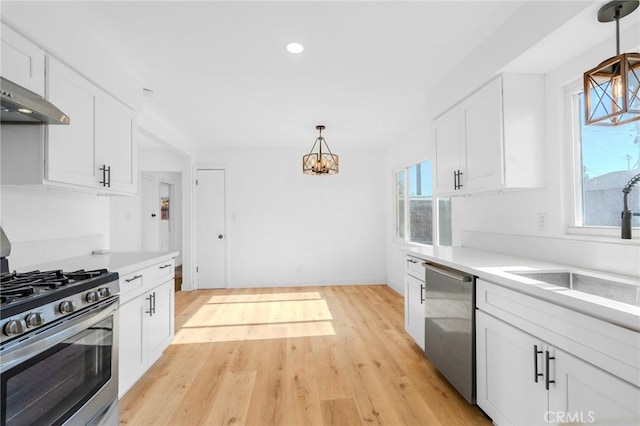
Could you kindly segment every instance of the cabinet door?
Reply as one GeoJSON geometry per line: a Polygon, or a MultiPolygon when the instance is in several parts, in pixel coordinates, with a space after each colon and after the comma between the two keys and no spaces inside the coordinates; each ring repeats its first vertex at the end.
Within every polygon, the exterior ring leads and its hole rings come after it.
{"type": "Polygon", "coordinates": [[[552,350],[552,355],[556,358],[550,361],[551,378],[556,382],[550,385],[549,398],[549,417],[550,423],[582,423],[629,424],[640,424],[640,389],[586,362],[558,349],[552,350]]]}
{"type": "Polygon", "coordinates": [[[148,337],[147,341],[149,362],[154,362],[162,353],[165,347],[169,344],[172,339],[173,335],[174,295],[173,280],[169,280],[147,294],[153,296],[152,304],[153,310],[153,314],[147,317],[148,325],[148,337]]]}
{"type": "Polygon", "coordinates": [[[435,130],[434,139],[435,157],[435,191],[438,193],[448,193],[454,191],[454,173],[460,169],[459,159],[461,155],[461,142],[459,112],[457,108],[454,109],[439,117],[434,124],[435,130]]]}
{"type": "Polygon", "coordinates": [[[119,349],[119,396],[122,396],[138,379],[145,372],[144,336],[143,329],[144,320],[144,313],[143,298],[136,298],[120,306],[119,313],[120,318],[119,349]]]}
{"type": "Polygon", "coordinates": [[[418,346],[424,350],[425,336],[425,309],[423,300],[424,294],[424,283],[421,281],[409,275],[406,275],[406,297],[405,301],[406,319],[406,330],[412,337],[418,346]]]}
{"type": "Polygon", "coordinates": [[[471,96],[463,103],[462,112],[465,146],[465,170],[462,179],[464,189],[469,190],[488,188],[499,188],[503,183],[503,156],[502,115],[502,101],[501,78],[492,81],[471,96]]]}
{"type": "Polygon", "coordinates": [[[45,55],[43,50],[10,28],[3,24],[2,27],[1,63],[1,76],[39,95],[44,97],[45,77],[44,65],[45,55]]]}
{"type": "Polygon", "coordinates": [[[101,124],[99,120],[101,113],[101,90],[77,73],[53,58],[48,57],[47,90],[49,99],[70,117],[70,125],[56,125],[47,127],[48,134],[46,150],[47,161],[46,174],[48,180],[86,186],[97,187],[99,179],[99,169],[100,165],[96,164],[96,149],[100,146],[101,124]]]}
{"type": "Polygon", "coordinates": [[[136,125],[135,112],[106,93],[103,98],[103,115],[102,160],[98,167],[105,165],[110,168],[110,189],[120,191],[135,193],[137,189],[137,147],[135,143],[136,125]]]}
{"type": "Polygon", "coordinates": [[[547,411],[548,403],[543,374],[538,377],[538,382],[535,381],[535,372],[543,373],[543,353],[534,355],[535,348],[543,352],[542,343],[532,336],[481,311],[476,311],[476,329],[477,403],[498,425],[538,425],[545,424],[544,416],[547,411]]]}

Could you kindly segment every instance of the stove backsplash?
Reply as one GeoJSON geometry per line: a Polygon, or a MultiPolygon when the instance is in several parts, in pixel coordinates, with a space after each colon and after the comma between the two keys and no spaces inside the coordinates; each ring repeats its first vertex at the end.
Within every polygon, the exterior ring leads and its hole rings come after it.
{"type": "Polygon", "coordinates": [[[90,254],[92,250],[109,248],[109,231],[110,227],[109,212],[109,197],[98,197],[94,195],[57,190],[40,190],[17,187],[2,186],[1,226],[11,242],[12,249],[8,260],[10,270],[23,270],[27,266],[56,261],[62,259],[90,254]]]}

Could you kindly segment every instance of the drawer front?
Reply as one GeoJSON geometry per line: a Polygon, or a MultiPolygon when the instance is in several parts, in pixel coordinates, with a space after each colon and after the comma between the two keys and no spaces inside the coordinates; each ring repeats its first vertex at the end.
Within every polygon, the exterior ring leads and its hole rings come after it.
{"type": "Polygon", "coordinates": [[[174,260],[173,259],[154,265],[148,268],[150,272],[150,278],[152,285],[160,284],[174,278],[175,273],[174,260]]]}
{"type": "Polygon", "coordinates": [[[423,260],[412,256],[406,256],[406,273],[424,282],[425,280],[425,270],[422,264],[423,260]]]}
{"type": "Polygon", "coordinates": [[[140,293],[145,292],[145,285],[150,285],[150,270],[148,269],[139,270],[126,275],[120,276],[120,286],[121,304],[135,297],[140,293]]]}

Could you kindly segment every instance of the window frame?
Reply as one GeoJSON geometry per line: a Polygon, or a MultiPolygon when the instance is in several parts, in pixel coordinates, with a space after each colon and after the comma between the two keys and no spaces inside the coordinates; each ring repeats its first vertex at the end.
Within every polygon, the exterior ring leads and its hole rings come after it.
{"type": "MultiPolygon", "coordinates": [[[[568,178],[570,183],[570,200],[568,208],[566,233],[570,235],[603,238],[615,238],[620,241],[620,226],[592,226],[583,224],[582,169],[582,157],[581,134],[580,126],[581,120],[578,102],[575,97],[584,91],[582,80],[576,80],[565,86],[565,122],[567,126],[566,134],[568,139],[570,170],[568,178]]],[[[637,240],[640,235],[640,228],[632,227],[632,240],[637,240]]]]}
{"type": "Polygon", "coordinates": [[[435,159],[432,157],[424,157],[419,160],[404,164],[393,169],[393,181],[394,223],[394,242],[412,246],[429,247],[439,245],[439,222],[438,201],[440,197],[435,191],[433,184],[435,177],[435,159]],[[409,170],[413,167],[427,161],[431,161],[432,193],[431,197],[432,203],[431,207],[432,211],[432,244],[427,244],[411,241],[410,214],[410,203],[411,199],[410,192],[410,175],[409,170]],[[398,201],[397,184],[397,177],[400,172],[404,172],[404,238],[399,237],[398,227],[397,206],[398,201]]]}

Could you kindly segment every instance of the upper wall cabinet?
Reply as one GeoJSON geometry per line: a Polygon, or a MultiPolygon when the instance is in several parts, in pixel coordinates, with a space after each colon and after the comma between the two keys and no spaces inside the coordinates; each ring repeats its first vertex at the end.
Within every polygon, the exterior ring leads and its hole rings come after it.
{"type": "Polygon", "coordinates": [[[45,54],[42,49],[7,26],[3,24],[1,33],[2,37],[1,52],[1,76],[44,97],[45,89],[45,54]]]}
{"type": "Polygon", "coordinates": [[[47,178],[52,181],[80,185],[121,192],[136,192],[137,165],[135,137],[135,115],[133,111],[100,89],[85,78],[53,58],[48,57],[47,85],[48,99],[68,114],[71,118],[71,124],[67,126],[48,126],[47,151],[47,178]]]}
{"type": "Polygon", "coordinates": [[[87,79],[54,58],[47,57],[46,97],[70,117],[70,125],[2,125],[2,184],[56,185],[104,194],[132,194],[137,192],[137,168],[136,117],[134,111],[106,93],[87,79]]]}
{"type": "Polygon", "coordinates": [[[492,80],[434,121],[434,141],[436,157],[435,178],[435,188],[437,194],[464,194],[507,189],[540,187],[544,185],[544,147],[544,76],[529,74],[505,74],[492,80]]]}

